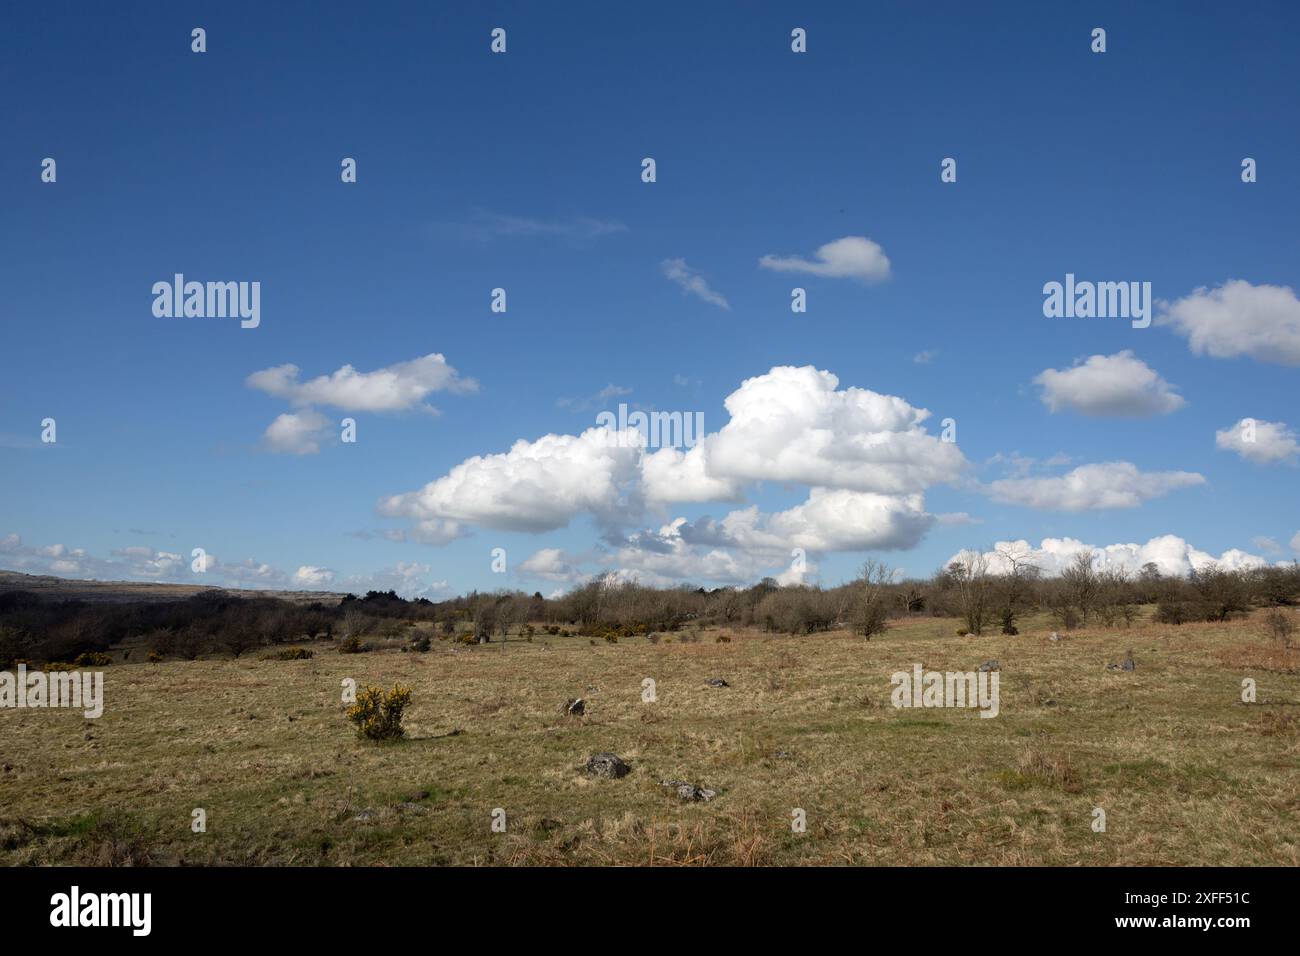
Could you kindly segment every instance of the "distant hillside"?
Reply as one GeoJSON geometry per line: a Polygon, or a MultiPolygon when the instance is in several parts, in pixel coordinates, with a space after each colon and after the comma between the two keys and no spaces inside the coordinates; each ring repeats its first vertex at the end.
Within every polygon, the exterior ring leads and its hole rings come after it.
{"type": "Polygon", "coordinates": [[[231,589],[207,586],[150,582],[74,580],[44,575],[32,575],[0,570],[0,594],[15,591],[29,591],[51,601],[73,600],[103,603],[119,603],[181,601],[201,593],[223,593],[235,596],[274,598],[297,603],[338,604],[345,595],[338,592],[231,589]]]}

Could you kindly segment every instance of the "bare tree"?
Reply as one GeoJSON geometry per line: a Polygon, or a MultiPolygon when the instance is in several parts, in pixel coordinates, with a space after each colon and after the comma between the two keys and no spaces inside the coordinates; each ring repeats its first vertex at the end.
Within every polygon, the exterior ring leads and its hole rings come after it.
{"type": "Polygon", "coordinates": [[[1086,624],[1090,615],[1096,608],[1101,588],[1100,576],[1093,565],[1093,551],[1079,551],[1075,556],[1072,564],[1060,574],[1069,603],[1078,609],[1081,621],[1086,624]]]}
{"type": "Polygon", "coordinates": [[[1002,633],[1012,635],[1017,634],[1016,621],[1023,607],[1027,604],[1033,584],[1041,573],[1040,568],[1029,561],[1030,552],[1010,546],[997,549],[998,557],[1005,566],[1006,572],[1000,576],[999,615],[1002,633]]]}
{"type": "Polygon", "coordinates": [[[514,602],[508,598],[503,598],[497,601],[494,611],[496,628],[500,631],[503,650],[508,639],[509,629],[516,620],[516,608],[514,602]]]}
{"type": "Polygon", "coordinates": [[[990,616],[990,602],[991,580],[988,557],[981,552],[965,551],[947,569],[957,590],[961,609],[968,633],[980,635],[990,616]]]}
{"type": "Polygon", "coordinates": [[[859,579],[854,588],[854,600],[852,612],[852,622],[855,632],[870,640],[872,635],[883,632],[887,625],[886,599],[888,586],[893,583],[894,571],[886,565],[874,559],[869,559],[864,562],[859,579]]]}

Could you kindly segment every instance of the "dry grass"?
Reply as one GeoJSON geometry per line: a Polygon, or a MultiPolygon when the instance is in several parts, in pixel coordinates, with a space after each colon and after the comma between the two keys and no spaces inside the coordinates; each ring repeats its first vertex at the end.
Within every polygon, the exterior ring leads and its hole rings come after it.
{"type": "Polygon", "coordinates": [[[1258,622],[1071,632],[1062,643],[1049,642],[1046,622],[1028,621],[1020,637],[955,638],[955,621],[923,618],[898,624],[868,643],[841,633],[797,638],[732,631],[724,644],[711,629],[696,643],[551,638],[464,648],[437,641],[431,653],[318,654],[309,661],[220,660],[108,667],[105,716],[94,722],[67,711],[0,711],[0,863],[178,864],[737,865],[792,864],[1091,864],[1298,865],[1300,833],[1300,651],[1268,642],[1258,622]],[[890,705],[890,674],[900,669],[972,670],[988,657],[1001,660],[1001,716],[981,720],[974,711],[897,710],[890,705]],[[347,676],[365,683],[412,686],[406,741],[378,746],[357,741],[343,715],[339,684],[347,676]],[[591,780],[579,769],[590,753],[618,752],[634,769],[622,780],[591,780]],[[717,789],[712,802],[685,804],[658,784],[667,777],[717,789]],[[563,717],[563,703],[573,696],[587,700],[585,718],[563,717]],[[1259,704],[1240,703],[1243,677],[1258,681],[1259,704]],[[1135,672],[1107,671],[1131,646],[1138,664],[1135,672]],[[207,833],[191,833],[191,810],[207,810],[207,833]],[[655,678],[658,703],[640,701],[644,677],[655,678]],[[1106,809],[1107,833],[1091,831],[1093,808],[1106,809]],[[792,808],[806,811],[806,833],[791,831],[792,808]],[[506,833],[491,830],[493,808],[506,811],[506,833]],[[732,687],[707,687],[716,675],[732,687]]]}

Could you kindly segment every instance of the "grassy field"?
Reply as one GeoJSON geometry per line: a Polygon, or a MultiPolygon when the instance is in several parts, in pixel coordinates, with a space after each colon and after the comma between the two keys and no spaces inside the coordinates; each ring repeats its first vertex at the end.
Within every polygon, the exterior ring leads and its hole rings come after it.
{"type": "Polygon", "coordinates": [[[868,642],[842,633],[797,637],[705,630],[697,643],[624,639],[617,645],[559,636],[467,647],[436,640],[431,652],[342,655],[321,644],[308,661],[213,660],[108,666],[105,714],[96,721],[68,711],[0,711],[0,862],[7,864],[511,865],[558,864],[955,864],[1300,865],[1300,651],[1267,640],[1258,621],[1072,632],[1053,643],[1045,621],[1028,621],[1020,636],[957,637],[955,621],[918,617],[868,642]],[[990,657],[1001,661],[1000,716],[982,720],[974,710],[894,709],[890,673],[912,667],[969,672],[990,657]],[[374,745],[357,739],[341,704],[341,682],[350,676],[360,684],[410,685],[405,741],[374,745]],[[594,779],[581,770],[588,756],[613,750],[633,767],[622,780],[594,779]],[[666,777],[716,789],[711,802],[687,803],[658,784],[666,777]],[[574,696],[587,700],[586,717],[565,717],[563,703],[574,696]],[[1132,648],[1137,667],[1130,672],[1105,669],[1132,648]],[[1258,681],[1258,703],[1240,701],[1244,677],[1258,681]],[[657,703],[640,700],[645,677],[657,682],[657,703]],[[206,810],[207,832],[191,832],[193,809],[206,810]],[[792,832],[792,808],[806,811],[806,833],[792,832]],[[491,830],[493,809],[505,810],[506,832],[491,830]],[[1094,807],[1106,811],[1106,832],[1093,832],[1094,807]],[[729,689],[706,686],[712,676],[728,680],[729,689]]]}

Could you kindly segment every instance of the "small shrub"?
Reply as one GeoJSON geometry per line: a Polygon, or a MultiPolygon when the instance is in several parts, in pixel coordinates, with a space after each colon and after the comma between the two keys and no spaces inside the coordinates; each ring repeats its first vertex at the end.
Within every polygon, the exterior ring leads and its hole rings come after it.
{"type": "Polygon", "coordinates": [[[268,661],[272,660],[279,661],[306,660],[310,659],[314,656],[313,652],[309,649],[298,647],[290,647],[273,653],[262,656],[261,660],[268,661]]]}
{"type": "Polygon", "coordinates": [[[731,639],[730,637],[724,634],[719,634],[715,640],[715,643],[730,643],[731,639]]]}
{"type": "Polygon", "coordinates": [[[431,648],[431,640],[426,634],[412,642],[411,646],[413,650],[422,653],[428,652],[431,648]]]}
{"type": "Polygon", "coordinates": [[[74,660],[74,664],[78,667],[100,667],[109,666],[112,662],[112,658],[108,654],[101,652],[86,652],[81,654],[74,660]]]}
{"type": "Polygon", "coordinates": [[[406,735],[401,723],[403,712],[410,702],[411,688],[395,685],[390,691],[386,692],[377,687],[367,686],[358,696],[357,701],[347,712],[347,717],[357,727],[358,738],[376,741],[400,739],[406,735]]]}
{"type": "Polygon", "coordinates": [[[149,649],[147,656],[147,661],[150,663],[161,663],[164,659],[164,655],[155,649],[149,649]]]}
{"type": "Polygon", "coordinates": [[[873,636],[884,632],[888,626],[887,613],[887,608],[882,600],[870,600],[855,608],[851,616],[853,632],[869,640],[873,636]]]}
{"type": "Polygon", "coordinates": [[[1273,639],[1279,641],[1286,648],[1291,648],[1292,638],[1297,629],[1294,617],[1290,614],[1278,608],[1274,608],[1265,615],[1264,621],[1270,635],[1273,639]]]}
{"type": "Polygon", "coordinates": [[[1080,614],[1075,607],[1069,604],[1058,604],[1050,608],[1052,621],[1059,628],[1065,630],[1072,630],[1078,627],[1081,622],[1080,614]]]}
{"type": "Polygon", "coordinates": [[[359,637],[354,636],[350,636],[341,641],[337,648],[338,653],[343,654],[350,654],[363,653],[366,649],[359,637]]]}
{"type": "Polygon", "coordinates": [[[613,634],[604,634],[604,639],[607,643],[614,644],[618,644],[618,639],[617,635],[613,634]]]}

